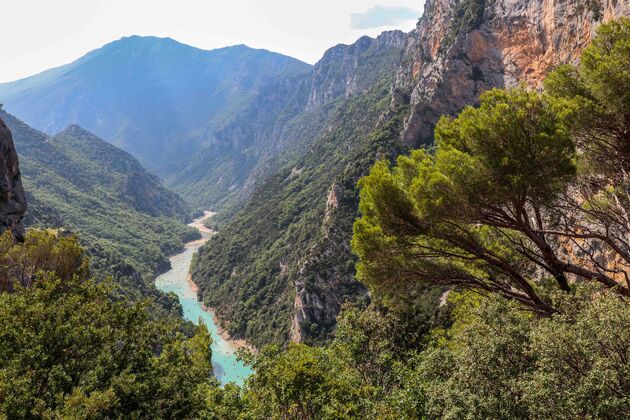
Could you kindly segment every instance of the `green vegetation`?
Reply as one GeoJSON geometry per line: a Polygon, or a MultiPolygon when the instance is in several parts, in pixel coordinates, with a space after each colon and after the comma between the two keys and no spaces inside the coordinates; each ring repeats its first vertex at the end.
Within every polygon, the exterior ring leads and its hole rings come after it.
{"type": "MultiPolygon", "coordinates": [[[[276,320],[270,312],[289,307],[292,294],[282,276],[299,274],[317,286],[310,274],[328,275],[324,261],[309,262],[309,255],[289,254],[301,245],[324,246],[319,238],[344,238],[336,229],[351,221],[356,198],[349,185],[374,158],[384,157],[360,183],[360,219],[356,220],[353,246],[360,259],[358,274],[371,288],[370,302],[345,303],[333,339],[321,347],[297,344],[265,346],[257,355],[242,353],[256,370],[243,387],[217,387],[211,376],[208,331],[202,327],[188,340],[178,332],[179,325],[149,321],[144,305],[112,300],[108,284],[87,280],[87,263],[75,238],[31,231],[24,244],[15,245],[8,234],[0,239],[0,264],[5,274],[0,283],[0,414],[11,418],[34,417],[142,417],[236,419],[601,418],[626,418],[630,408],[630,306],[628,299],[630,212],[627,138],[630,110],[630,19],[604,25],[578,68],[561,67],[549,77],[545,94],[521,88],[485,93],[478,108],[467,108],[456,118],[444,118],[437,127],[435,151],[414,151],[390,166],[401,117],[395,111],[375,123],[374,117],[389,103],[383,86],[334,106],[333,118],[307,155],[269,182],[260,209],[248,205],[228,236],[217,235],[205,251],[218,255],[217,265],[198,259],[196,268],[222,300],[210,304],[235,304],[233,321],[240,331],[242,318],[249,315],[260,342],[282,339],[284,312],[276,320]],[[328,204],[316,202],[323,190],[336,193],[328,204]],[[248,247],[247,260],[235,261],[242,247],[248,247]]],[[[343,256],[343,248],[323,248],[317,255],[343,256]]]]}
{"type": "Polygon", "coordinates": [[[3,267],[2,284],[10,284],[13,292],[0,294],[0,418],[172,418],[197,417],[205,405],[205,395],[214,385],[210,360],[210,334],[202,325],[192,338],[186,339],[179,331],[178,322],[149,321],[146,311],[146,303],[131,304],[125,301],[115,302],[111,301],[112,283],[94,282],[87,276],[86,260],[74,237],[57,237],[49,233],[30,230],[24,244],[13,245],[9,233],[0,238],[0,260],[3,267]]]}
{"type": "MultiPolygon", "coordinates": [[[[556,293],[553,304],[562,312],[549,318],[534,317],[510,301],[476,295],[457,295],[452,325],[449,329],[437,328],[429,336],[422,332],[414,334],[409,318],[380,309],[348,309],[342,314],[336,339],[326,349],[293,344],[285,352],[274,347],[266,348],[254,361],[256,372],[243,390],[231,387],[214,391],[213,402],[231,418],[340,419],[369,418],[390,419],[453,418],[624,418],[630,407],[628,376],[628,351],[630,306],[612,293],[594,294],[592,289],[584,289],[572,296],[556,293]]],[[[425,322],[424,327],[438,324],[425,322]]]]}
{"type": "Polygon", "coordinates": [[[403,391],[420,396],[425,409],[419,412],[431,418],[623,418],[630,409],[628,374],[630,366],[627,358],[629,333],[627,326],[630,321],[630,305],[611,293],[593,294],[593,289],[580,289],[572,296],[562,293],[554,294],[553,303],[560,313],[550,318],[533,317],[514,304],[500,299],[484,298],[475,295],[462,299],[457,308],[454,324],[450,330],[435,332],[430,347],[416,356],[415,366],[407,378],[408,384],[414,384],[416,388],[403,391]]]}
{"type": "MultiPolygon", "coordinates": [[[[431,282],[446,285],[460,284],[497,293],[519,301],[540,312],[550,313],[554,310],[535,288],[536,268],[545,269],[563,290],[568,290],[568,274],[580,275],[584,267],[575,267],[568,261],[561,261],[560,251],[551,247],[556,242],[550,233],[560,229],[555,222],[564,202],[554,205],[575,175],[576,152],[568,128],[573,108],[567,103],[521,89],[510,91],[495,90],[483,94],[480,108],[466,108],[456,120],[442,119],[436,128],[436,152],[432,155],[421,149],[399,159],[395,168],[391,170],[386,162],[379,162],[361,182],[361,217],[355,225],[354,248],[361,258],[358,276],[367,283],[394,292],[400,283],[404,287],[410,282],[431,282]]],[[[600,279],[590,270],[581,277],[600,279]]],[[[616,284],[612,279],[602,277],[602,282],[616,284]]]]}
{"type": "Polygon", "coordinates": [[[178,333],[176,323],[157,323],[147,318],[145,305],[110,301],[111,284],[90,281],[85,271],[86,261],[74,237],[58,237],[48,232],[29,231],[25,244],[13,245],[9,233],[0,238],[0,260],[12,274],[13,293],[0,293],[0,413],[9,418],[127,418],[132,417],[242,419],[264,418],[317,419],[456,417],[620,418],[630,407],[627,377],[630,306],[613,294],[580,288],[573,296],[557,292],[553,298],[559,313],[549,318],[532,316],[506,300],[467,294],[451,297],[454,307],[437,308],[438,289],[422,290],[421,298],[399,302],[398,308],[378,304],[344,308],[334,342],[324,348],[293,344],[285,351],[271,345],[252,358],[256,373],[242,389],[231,384],[221,389],[211,377],[209,334],[203,325],[189,340],[178,333]],[[21,274],[29,266],[28,283],[21,274]]]}
{"type": "Polygon", "coordinates": [[[91,273],[98,279],[102,280],[111,275],[121,287],[116,292],[137,299],[152,297],[167,312],[179,313],[177,299],[160,294],[152,283],[157,273],[168,268],[168,256],[179,251],[185,242],[198,237],[198,232],[181,222],[189,218],[189,210],[177,195],[163,188],[156,177],[147,173],[134,158],[77,127],[72,127],[55,137],[47,137],[8,114],[2,113],[1,117],[11,128],[20,158],[20,165],[29,206],[26,221],[29,226],[43,228],[57,228],[77,234],[90,257],[91,273]]]}
{"type": "Polygon", "coordinates": [[[356,216],[357,200],[356,182],[380,155],[389,153],[398,134],[403,112],[391,116],[376,133],[369,134],[389,105],[389,80],[384,80],[366,94],[335,102],[327,106],[328,118],[301,125],[303,142],[312,139],[307,153],[300,158],[303,145],[294,145],[295,149],[289,151],[281,170],[257,188],[249,203],[204,246],[194,260],[192,274],[203,293],[206,305],[216,308],[221,318],[229,320],[228,330],[234,335],[246,338],[257,346],[272,343],[285,343],[289,338],[295,291],[298,282],[309,292],[318,294],[324,305],[332,308],[332,314],[314,313],[311,321],[304,324],[304,335],[308,340],[319,341],[327,339],[334,326],[340,301],[360,295],[363,289],[354,279],[354,259],[349,248],[351,226],[356,216]],[[326,204],[327,193],[337,190],[338,206],[334,209],[326,204]]]}
{"type": "Polygon", "coordinates": [[[457,6],[454,11],[453,21],[451,25],[457,35],[461,34],[465,34],[479,27],[482,22],[486,4],[486,0],[462,0],[457,6]]]}
{"type": "Polygon", "coordinates": [[[630,251],[627,240],[630,230],[628,188],[630,112],[628,67],[630,63],[630,20],[623,19],[601,27],[595,40],[585,51],[579,69],[564,65],[548,77],[546,93],[541,94],[520,88],[507,91],[496,90],[482,95],[480,108],[467,108],[454,120],[443,118],[436,128],[436,152],[417,151],[399,159],[395,169],[384,162],[378,163],[362,182],[361,218],[355,225],[354,249],[360,255],[359,278],[394,297],[412,284],[440,284],[499,294],[545,316],[557,313],[551,298],[554,289],[572,293],[572,283],[594,283],[622,296],[630,296],[630,284],[627,275],[630,264],[630,251]]]}

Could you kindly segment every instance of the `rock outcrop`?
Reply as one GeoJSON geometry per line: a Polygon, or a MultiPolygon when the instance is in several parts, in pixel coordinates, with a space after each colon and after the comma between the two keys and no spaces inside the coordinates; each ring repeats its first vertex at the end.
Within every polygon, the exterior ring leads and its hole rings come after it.
{"type": "Polygon", "coordinates": [[[348,97],[355,94],[364,92],[389,73],[394,73],[399,65],[407,42],[407,34],[401,31],[387,31],[375,38],[364,36],[351,45],[340,44],[327,50],[322,59],[314,66],[307,110],[311,110],[324,105],[340,97],[348,97]]]}
{"type": "Polygon", "coordinates": [[[476,103],[481,93],[493,87],[513,87],[521,83],[540,88],[546,75],[557,65],[577,61],[583,49],[588,45],[598,26],[605,20],[630,15],[630,0],[603,0],[581,1],[555,0],[428,0],[425,4],[425,13],[410,36],[405,55],[404,65],[399,69],[394,89],[394,103],[407,103],[412,107],[403,134],[403,142],[409,146],[431,143],[433,128],[440,115],[454,115],[467,105],[476,103]]]}
{"type": "Polygon", "coordinates": [[[18,158],[14,145],[11,132],[3,120],[0,118],[0,235],[9,229],[12,232],[16,240],[21,241],[24,239],[25,229],[22,221],[27,208],[26,197],[22,184],[18,158]]]}

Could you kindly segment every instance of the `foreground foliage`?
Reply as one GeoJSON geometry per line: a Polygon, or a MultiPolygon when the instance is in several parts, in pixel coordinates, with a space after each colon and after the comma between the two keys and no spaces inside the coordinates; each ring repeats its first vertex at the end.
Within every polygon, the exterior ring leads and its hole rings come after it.
{"type": "MultiPolygon", "coordinates": [[[[403,314],[384,308],[347,308],[341,316],[337,338],[325,349],[293,344],[284,352],[273,346],[266,349],[254,359],[255,373],[243,390],[233,387],[213,390],[210,412],[219,418],[317,419],[370,418],[393,419],[444,418],[623,418],[630,409],[630,330],[630,306],[612,292],[594,293],[592,289],[582,289],[576,295],[554,294],[553,304],[562,311],[548,318],[537,317],[523,311],[513,302],[470,294],[452,296],[454,324],[444,322],[430,334],[419,333],[414,340],[407,340],[410,326],[403,314]]],[[[435,317],[427,326],[437,326],[435,317]]]]}
{"type": "Polygon", "coordinates": [[[148,317],[146,304],[111,300],[112,284],[91,281],[86,272],[87,261],[74,238],[58,238],[51,233],[30,231],[24,244],[8,246],[11,238],[7,233],[1,239],[0,259],[6,271],[2,284],[11,284],[13,291],[0,294],[0,417],[15,418],[68,418],[191,417],[203,407],[207,389],[213,385],[210,348],[211,338],[205,326],[199,327],[192,338],[187,339],[179,332],[179,323],[150,321],[148,317]]]}

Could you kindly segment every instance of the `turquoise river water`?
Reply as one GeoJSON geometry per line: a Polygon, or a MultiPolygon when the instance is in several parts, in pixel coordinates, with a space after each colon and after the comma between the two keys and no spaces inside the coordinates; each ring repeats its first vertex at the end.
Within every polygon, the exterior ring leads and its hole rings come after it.
{"type": "Polygon", "coordinates": [[[183,317],[197,324],[201,320],[208,328],[213,338],[212,351],[212,360],[215,375],[222,384],[233,382],[240,385],[253,371],[242,362],[238,360],[235,353],[236,349],[233,344],[221,337],[217,326],[214,321],[212,314],[204,310],[201,302],[197,301],[197,296],[192,284],[188,280],[190,265],[194,254],[212,234],[203,227],[203,221],[213,214],[208,212],[204,217],[196,220],[190,225],[198,228],[204,239],[186,244],[186,250],[170,258],[172,269],[159,276],[155,282],[157,288],[164,292],[174,292],[178,297],[183,309],[183,317]]]}

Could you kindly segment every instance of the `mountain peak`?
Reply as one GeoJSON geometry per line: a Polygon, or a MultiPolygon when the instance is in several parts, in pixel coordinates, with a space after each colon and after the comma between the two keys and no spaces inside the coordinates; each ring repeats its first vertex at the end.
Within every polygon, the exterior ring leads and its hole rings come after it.
{"type": "Polygon", "coordinates": [[[65,129],[56,135],[65,135],[77,138],[98,138],[96,135],[77,124],[71,124],[65,129]]]}
{"type": "Polygon", "coordinates": [[[202,146],[200,142],[190,141],[186,148],[174,142],[176,138],[185,141],[211,125],[218,125],[271,79],[302,73],[311,68],[308,64],[280,54],[239,45],[211,51],[203,50],[180,43],[170,38],[134,35],[119,39],[91,52],[72,63],[19,81],[0,85],[0,95],[7,108],[33,126],[49,133],[57,133],[65,129],[65,134],[77,135],[78,127],[68,126],[75,123],[127,151],[154,169],[163,164],[186,156],[202,146]]]}

